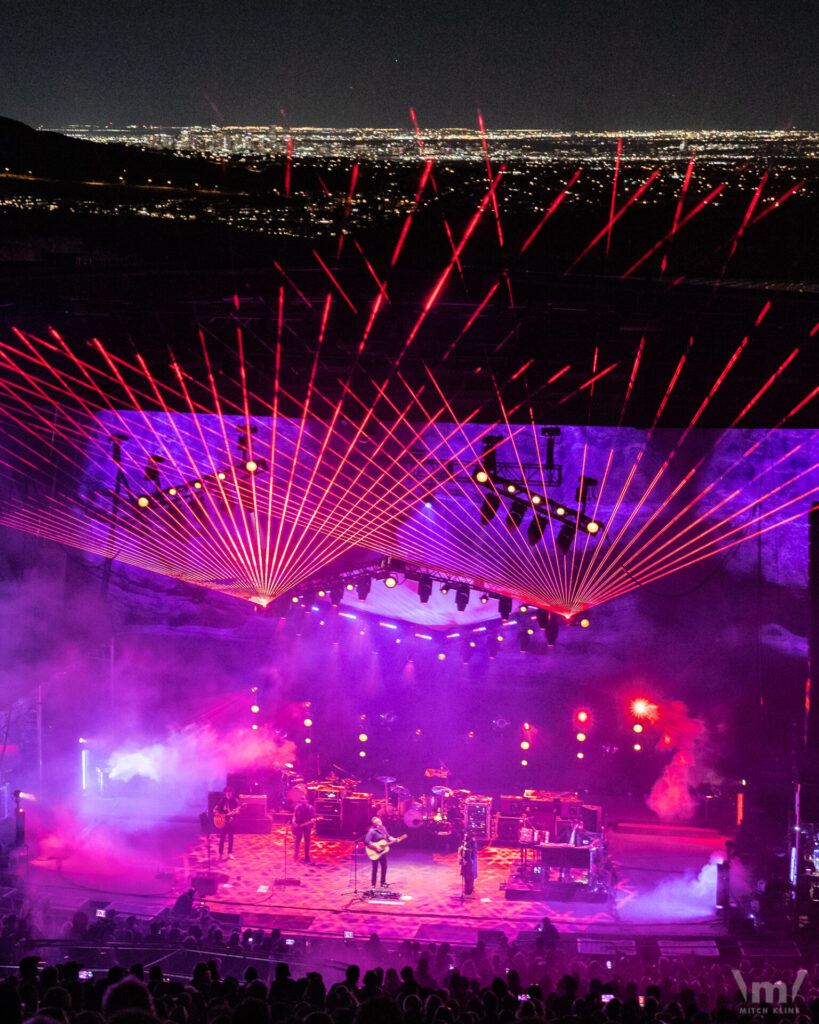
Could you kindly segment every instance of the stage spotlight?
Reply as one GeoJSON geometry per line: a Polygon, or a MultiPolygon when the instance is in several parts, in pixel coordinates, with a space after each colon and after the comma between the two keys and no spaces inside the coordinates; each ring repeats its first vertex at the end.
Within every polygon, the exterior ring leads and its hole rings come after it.
{"type": "Polygon", "coordinates": [[[555,542],[566,557],[573,542],[575,534],[575,529],[572,524],[566,523],[561,528],[556,538],[555,542]]]}
{"type": "Polygon", "coordinates": [[[291,603],[294,604],[298,604],[300,599],[298,595],[293,595],[291,598],[291,603]]]}
{"type": "Polygon", "coordinates": [[[355,588],[355,586],[352,582],[348,582],[345,587],[345,588],[348,592],[352,592],[355,588]]]}
{"type": "Polygon", "coordinates": [[[515,484],[511,483],[506,485],[506,492],[511,495],[517,493],[517,488],[515,484]]]}
{"type": "Polygon", "coordinates": [[[550,617],[550,612],[546,609],[539,608],[537,611],[537,619],[539,627],[545,630],[548,625],[550,617]]]}
{"type": "Polygon", "coordinates": [[[520,763],[522,764],[520,765],[524,767],[528,766],[528,760],[524,759],[522,759],[520,763]]]}
{"type": "Polygon", "coordinates": [[[633,731],[638,734],[643,732],[643,725],[639,723],[635,723],[633,726],[633,731]]]}
{"type": "Polygon", "coordinates": [[[473,473],[473,477],[475,481],[481,484],[487,483],[490,479],[489,474],[484,467],[478,467],[473,473]]]}
{"type": "Polygon", "coordinates": [[[470,591],[468,586],[461,585],[457,588],[455,601],[457,610],[461,612],[465,611],[469,600],[470,591]]]}
{"type": "Polygon", "coordinates": [[[303,722],[304,726],[308,728],[312,726],[314,724],[313,723],[312,719],[308,717],[303,720],[303,722]]]}
{"type": "Polygon", "coordinates": [[[600,531],[601,525],[599,522],[591,520],[587,523],[585,527],[588,533],[593,535],[600,531]]]}
{"type": "Polygon", "coordinates": [[[150,498],[146,495],[140,495],[137,499],[137,503],[138,507],[143,508],[148,507],[150,503],[150,498]]]}
{"type": "Polygon", "coordinates": [[[254,460],[250,459],[245,462],[245,469],[250,473],[255,473],[258,469],[258,463],[254,460]]]}
{"type": "Polygon", "coordinates": [[[327,596],[327,592],[326,590],[322,588],[317,591],[317,595],[319,598],[323,598],[327,596]]]}
{"type": "Polygon", "coordinates": [[[484,496],[480,508],[480,520],[482,525],[488,525],[494,518],[500,505],[500,496],[494,493],[489,493],[484,496]]]}
{"type": "Polygon", "coordinates": [[[195,490],[201,490],[203,486],[203,485],[202,481],[198,480],[197,480],[193,482],[193,486],[195,490]]]}
{"type": "Polygon", "coordinates": [[[223,471],[219,471],[216,475],[218,480],[223,481],[227,478],[227,474],[223,471]]]}
{"type": "Polygon", "coordinates": [[[585,742],[586,738],[586,734],[582,732],[578,732],[576,735],[576,738],[578,742],[585,742]]]}
{"type": "Polygon", "coordinates": [[[581,710],[576,713],[576,720],[580,723],[585,723],[589,721],[589,712],[585,710],[581,710]]]}
{"type": "Polygon", "coordinates": [[[634,750],[639,752],[642,748],[640,743],[636,743],[632,746],[634,750]]]}
{"type": "Polygon", "coordinates": [[[398,582],[397,577],[392,574],[390,574],[384,578],[384,584],[388,589],[392,589],[396,587],[398,582]]]}
{"type": "Polygon", "coordinates": [[[531,497],[532,504],[536,506],[542,504],[543,498],[538,494],[532,494],[531,497]]]}
{"type": "Polygon", "coordinates": [[[530,522],[527,529],[527,541],[530,546],[534,546],[542,540],[544,535],[544,524],[538,516],[534,516],[530,522]]]}
{"type": "Polygon", "coordinates": [[[257,704],[253,704],[250,708],[251,712],[255,714],[260,712],[260,706],[257,704]]]}
{"type": "Polygon", "coordinates": [[[645,698],[637,698],[631,701],[630,708],[632,714],[637,718],[646,718],[652,721],[656,721],[659,710],[657,705],[645,698]]]}
{"type": "Polygon", "coordinates": [[[535,631],[532,627],[528,627],[526,631],[527,635],[532,636],[533,636],[535,631]]]}
{"type": "Polygon", "coordinates": [[[425,508],[429,509],[433,507],[434,498],[432,493],[428,493],[424,495],[422,500],[425,508]]]}
{"type": "Polygon", "coordinates": [[[371,578],[368,576],[358,580],[356,584],[358,599],[362,601],[366,600],[371,588],[371,578]]]}
{"type": "Polygon", "coordinates": [[[520,748],[523,750],[529,750],[531,745],[529,741],[525,740],[523,740],[520,744],[520,748]]]}
{"type": "Polygon", "coordinates": [[[482,593],[479,599],[481,604],[486,604],[489,600],[489,595],[486,593],[482,593]]]}
{"type": "Polygon", "coordinates": [[[344,589],[343,584],[339,583],[331,585],[330,592],[330,596],[331,604],[335,607],[339,605],[343,599],[344,589]]]}
{"type": "Polygon", "coordinates": [[[443,583],[440,589],[440,593],[445,596],[449,593],[450,587],[449,583],[443,583]]]}
{"type": "Polygon", "coordinates": [[[519,607],[519,612],[523,614],[527,613],[528,611],[528,606],[525,604],[521,604],[519,607]]]}
{"type": "Polygon", "coordinates": [[[363,732],[361,733],[360,733],[358,738],[361,743],[363,743],[367,742],[368,738],[368,734],[367,734],[363,732]]]}
{"type": "Polygon", "coordinates": [[[365,758],[366,756],[366,751],[364,750],[360,750],[359,753],[359,757],[361,758],[365,758]]]}
{"type": "Polygon", "coordinates": [[[554,507],[553,511],[557,516],[561,517],[565,516],[567,511],[565,507],[559,504],[554,507]]]}
{"type": "Polygon", "coordinates": [[[442,661],[446,660],[446,653],[442,651],[439,651],[437,655],[437,660],[442,661]]]}
{"type": "Polygon", "coordinates": [[[577,759],[584,759],[584,752],[582,751],[578,751],[576,755],[577,759]]]}
{"type": "Polygon", "coordinates": [[[583,616],[579,621],[580,627],[585,629],[590,627],[591,622],[588,616],[583,616]]]}
{"type": "Polygon", "coordinates": [[[418,584],[418,595],[420,603],[427,604],[431,596],[433,587],[431,576],[427,574],[423,574],[419,577],[418,584]]]}
{"type": "Polygon", "coordinates": [[[503,594],[498,601],[498,611],[501,618],[504,621],[508,620],[511,614],[512,606],[512,598],[503,594]]]}

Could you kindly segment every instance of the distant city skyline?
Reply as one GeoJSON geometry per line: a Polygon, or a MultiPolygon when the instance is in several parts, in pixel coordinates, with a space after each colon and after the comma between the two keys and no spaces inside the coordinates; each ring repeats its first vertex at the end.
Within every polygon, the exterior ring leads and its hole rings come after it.
{"type": "Polygon", "coordinates": [[[480,108],[488,128],[569,130],[752,129],[819,128],[819,99],[815,83],[815,55],[819,50],[819,22],[811,5],[799,0],[725,0],[716,4],[700,0],[623,0],[605,5],[597,0],[510,0],[502,6],[489,0],[420,0],[412,5],[394,0],[359,0],[346,6],[319,0],[307,5],[294,0],[247,0],[237,7],[210,0],[178,5],[149,0],[137,5],[113,5],[102,0],[77,0],[69,5],[34,0],[24,5],[7,5],[0,45],[5,84],[0,114],[34,125],[85,124],[256,124],[409,127],[409,109],[414,106],[423,128],[474,124],[480,108]]]}

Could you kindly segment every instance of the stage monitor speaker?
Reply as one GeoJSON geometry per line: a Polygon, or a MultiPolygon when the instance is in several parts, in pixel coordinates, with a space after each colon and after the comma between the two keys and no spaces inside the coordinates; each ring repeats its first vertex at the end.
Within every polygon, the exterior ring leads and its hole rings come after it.
{"type": "Polygon", "coordinates": [[[208,896],[216,893],[218,886],[218,881],[215,877],[209,876],[192,876],[191,881],[191,887],[194,888],[198,896],[208,896]]]}
{"type": "Polygon", "coordinates": [[[371,816],[371,803],[369,798],[347,797],[342,800],[342,828],[346,835],[355,836],[363,834],[369,828],[371,816]]]}
{"type": "Polygon", "coordinates": [[[575,801],[561,801],[559,813],[560,817],[570,819],[582,819],[583,815],[583,805],[575,801]]]}
{"type": "Polygon", "coordinates": [[[587,832],[599,833],[602,831],[603,813],[601,806],[583,805],[582,810],[582,815],[583,827],[587,832]]]}
{"type": "Polygon", "coordinates": [[[212,912],[211,917],[213,921],[223,927],[231,927],[235,929],[240,929],[242,925],[242,916],[238,913],[212,912]]]}
{"type": "Polygon", "coordinates": [[[233,788],[234,795],[249,792],[251,788],[249,776],[245,773],[228,773],[226,780],[226,787],[233,788]]]}
{"type": "Polygon", "coordinates": [[[482,942],[487,946],[506,946],[508,942],[507,936],[503,931],[494,929],[478,929],[477,936],[477,941],[482,942]]]}

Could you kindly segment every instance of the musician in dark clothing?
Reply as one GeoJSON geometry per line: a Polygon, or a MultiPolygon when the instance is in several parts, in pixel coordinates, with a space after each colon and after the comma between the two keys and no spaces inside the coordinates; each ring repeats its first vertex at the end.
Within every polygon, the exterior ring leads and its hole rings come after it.
{"type": "Polygon", "coordinates": [[[466,832],[461,846],[458,852],[459,869],[463,880],[463,896],[473,896],[474,884],[477,875],[477,845],[474,837],[471,832],[466,832]]]}
{"type": "Polygon", "coordinates": [[[223,795],[214,807],[214,815],[219,815],[225,820],[220,830],[219,849],[219,859],[223,858],[226,841],[228,849],[228,859],[234,859],[233,852],[235,820],[242,803],[234,794],[233,789],[229,786],[224,789],[223,795]]]}
{"type": "MultiPolygon", "coordinates": [[[[367,848],[375,852],[379,852],[381,848],[379,844],[384,843],[389,844],[397,841],[394,837],[390,836],[379,817],[373,817],[371,826],[365,836],[364,843],[367,848]]],[[[386,887],[388,846],[384,846],[380,858],[372,861],[372,876],[371,887],[375,889],[380,865],[380,887],[386,887]]]]}
{"type": "Polygon", "coordinates": [[[310,854],[310,843],[311,835],[316,816],[314,807],[305,799],[298,803],[295,808],[291,823],[293,834],[295,838],[295,859],[299,860],[299,853],[302,840],[304,845],[304,863],[311,863],[310,854]]]}

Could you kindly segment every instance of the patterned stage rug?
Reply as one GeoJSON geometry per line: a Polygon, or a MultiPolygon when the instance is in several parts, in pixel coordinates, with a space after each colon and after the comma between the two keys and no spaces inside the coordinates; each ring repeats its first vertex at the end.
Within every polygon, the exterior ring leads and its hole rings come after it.
{"type": "MultiPolygon", "coordinates": [[[[581,932],[612,928],[638,892],[627,866],[620,865],[607,902],[512,901],[505,899],[505,883],[519,856],[517,849],[486,847],[480,850],[474,897],[462,898],[456,852],[395,847],[389,855],[388,882],[400,894],[398,899],[368,900],[364,895],[371,882],[371,865],[360,848],[355,862],[352,842],[338,838],[313,838],[310,865],[294,861],[292,834],[282,825],[269,835],[236,835],[233,860],[217,858],[218,844],[212,841],[211,868],[228,878],[207,901],[212,910],[240,912],[243,924],[333,934],[352,931],[358,936],[376,933],[383,938],[408,938],[443,935],[451,929],[452,941],[474,941],[479,930],[502,930],[510,937],[530,932],[545,914],[564,932],[581,932]],[[284,879],[298,879],[299,885],[284,884],[284,879]]],[[[191,883],[189,878],[207,873],[207,840],[202,836],[187,848],[177,875],[179,891],[191,883]]],[[[658,839],[629,836],[625,851],[638,877],[650,863],[655,871],[662,867],[651,847],[658,839]]],[[[686,849],[686,869],[696,874],[719,841],[714,836],[686,849]]],[[[681,874],[680,850],[669,851],[671,876],[681,874]]],[[[617,867],[616,836],[610,851],[617,867]]]]}

